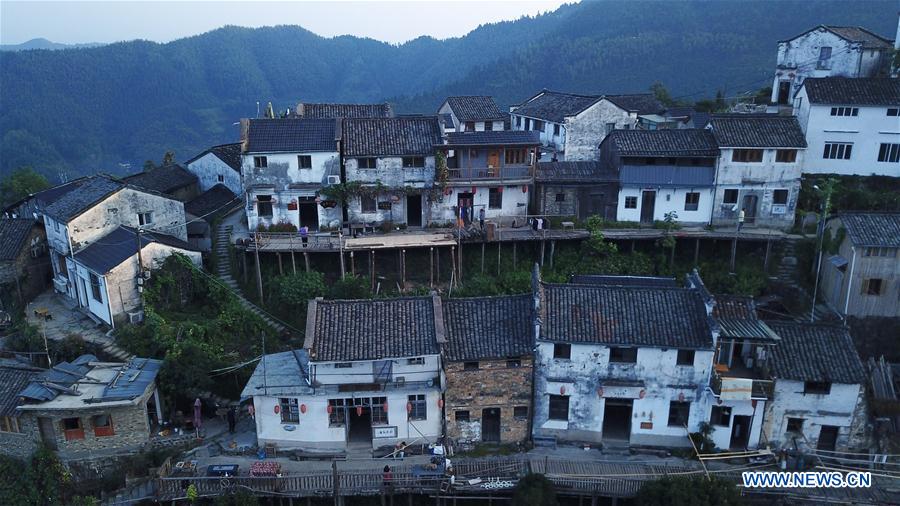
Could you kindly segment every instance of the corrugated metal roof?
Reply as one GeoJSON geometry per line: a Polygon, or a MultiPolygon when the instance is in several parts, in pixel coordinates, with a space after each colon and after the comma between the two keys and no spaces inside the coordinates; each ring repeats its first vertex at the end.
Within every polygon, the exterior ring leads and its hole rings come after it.
{"type": "Polygon", "coordinates": [[[731,318],[715,318],[720,327],[720,338],[733,339],[775,343],[780,341],[780,337],[763,321],[755,319],[731,318]]]}
{"type": "Polygon", "coordinates": [[[284,395],[299,395],[312,393],[313,389],[309,385],[309,356],[307,350],[300,349],[265,355],[257,365],[253,373],[247,382],[241,394],[245,398],[263,395],[279,396],[284,395]]]}
{"type": "Polygon", "coordinates": [[[656,186],[665,187],[705,187],[714,185],[715,173],[715,167],[655,165],[639,166],[625,165],[620,170],[620,182],[624,185],[656,186]]]}
{"type": "Polygon", "coordinates": [[[535,174],[535,182],[565,182],[580,183],[603,182],[618,182],[618,171],[613,167],[606,167],[598,161],[558,161],[554,162],[538,162],[535,174]]]}
{"type": "Polygon", "coordinates": [[[155,380],[162,364],[161,360],[135,357],[119,370],[118,377],[106,386],[100,399],[104,401],[121,400],[128,400],[140,397],[155,380]]]}
{"type": "Polygon", "coordinates": [[[505,146],[517,145],[528,146],[535,146],[540,145],[540,133],[532,131],[502,130],[502,131],[451,132],[447,136],[447,145],[452,146],[492,145],[505,146]]]}

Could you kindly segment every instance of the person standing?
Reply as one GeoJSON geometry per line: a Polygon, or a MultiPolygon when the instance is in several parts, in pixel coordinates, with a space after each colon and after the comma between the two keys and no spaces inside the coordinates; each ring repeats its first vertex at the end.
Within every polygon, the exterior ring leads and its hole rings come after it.
{"type": "Polygon", "coordinates": [[[480,209],[478,214],[481,231],[484,232],[485,228],[485,210],[482,206],[480,209]]]}
{"type": "Polygon", "coordinates": [[[235,406],[230,406],[227,412],[227,420],[230,434],[235,434],[236,420],[236,415],[235,406]]]}
{"type": "Polygon", "coordinates": [[[741,231],[744,224],[745,218],[745,208],[742,208],[739,213],[738,218],[738,222],[737,231],[739,232],[741,231]]]}
{"type": "Polygon", "coordinates": [[[392,473],[390,466],[385,465],[383,469],[383,485],[386,489],[391,486],[393,478],[392,473]]]}
{"type": "Polygon", "coordinates": [[[300,231],[301,239],[303,248],[306,248],[308,244],[308,227],[304,225],[305,226],[301,226],[300,231]]]}

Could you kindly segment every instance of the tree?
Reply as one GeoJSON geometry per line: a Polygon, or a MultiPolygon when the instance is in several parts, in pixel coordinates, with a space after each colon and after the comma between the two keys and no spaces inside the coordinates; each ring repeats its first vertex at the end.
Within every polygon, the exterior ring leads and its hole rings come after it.
{"type": "Polygon", "coordinates": [[[514,506],[558,506],[558,502],[556,497],[554,484],[542,474],[530,473],[520,479],[515,488],[511,503],[514,506]]]}
{"type": "Polygon", "coordinates": [[[175,156],[174,152],[170,151],[166,151],[164,154],[162,162],[163,167],[164,166],[171,165],[175,163],[175,156]]]}
{"type": "Polygon", "coordinates": [[[714,476],[709,479],[705,476],[700,474],[690,476],[666,477],[651,481],[644,485],[636,497],[636,503],[640,506],[739,506],[744,504],[736,486],[732,483],[714,476]]]}
{"type": "Polygon", "coordinates": [[[664,106],[669,107],[675,105],[675,100],[671,96],[669,92],[663,83],[659,81],[655,81],[650,87],[650,90],[654,95],[657,100],[664,106]]]}
{"type": "Polygon", "coordinates": [[[4,207],[32,194],[50,187],[49,181],[43,176],[30,167],[22,167],[12,172],[0,182],[0,200],[4,207]]]}

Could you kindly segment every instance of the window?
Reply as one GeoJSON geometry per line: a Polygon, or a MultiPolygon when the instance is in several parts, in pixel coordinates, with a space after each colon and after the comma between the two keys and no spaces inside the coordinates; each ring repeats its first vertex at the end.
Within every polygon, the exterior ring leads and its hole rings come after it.
{"type": "Polygon", "coordinates": [[[346,413],[344,399],[329,399],[328,404],[330,409],[329,418],[329,426],[335,427],[338,426],[344,426],[346,423],[346,413]]]}
{"type": "Polygon", "coordinates": [[[508,165],[519,164],[523,164],[527,163],[527,149],[507,149],[505,152],[505,163],[508,165]]]}
{"type": "Polygon", "coordinates": [[[521,360],[519,359],[508,359],[506,363],[506,367],[509,368],[517,368],[521,367],[521,360]]]}
{"type": "Polygon", "coordinates": [[[831,69],[830,60],[832,53],[832,48],[828,46],[824,46],[820,48],[819,55],[817,63],[817,69],[831,69]]]}
{"type": "Polygon", "coordinates": [[[832,116],[858,116],[859,108],[847,107],[832,107],[830,114],[832,116]]]}
{"type": "Polygon", "coordinates": [[[558,202],[565,202],[566,198],[564,197],[566,197],[565,193],[556,193],[555,197],[555,201],[558,202]]]}
{"type": "Polygon", "coordinates": [[[883,284],[883,280],[879,278],[871,278],[867,279],[864,279],[862,285],[862,295],[880,296],[882,292],[883,284]]]}
{"type": "Polygon", "coordinates": [[[778,189],[773,191],[773,205],[786,205],[788,200],[789,191],[785,189],[778,189]]]}
{"type": "Polygon", "coordinates": [[[732,161],[737,162],[752,163],[761,162],[763,157],[763,150],[759,149],[733,149],[732,161]]]}
{"type": "Polygon", "coordinates": [[[477,159],[479,156],[479,151],[476,149],[470,149],[469,152],[469,158],[473,159],[477,159]]]}
{"type": "Polygon", "coordinates": [[[570,359],[571,355],[571,345],[566,343],[554,343],[553,354],[553,359],[570,359]]]}
{"type": "Polygon", "coordinates": [[[900,144],[890,143],[881,143],[879,148],[878,159],[879,162],[885,162],[896,163],[900,162],[900,144]]]}
{"type": "Polygon", "coordinates": [[[489,188],[489,196],[488,209],[502,209],[502,191],[498,188],[489,188]]]}
{"type": "Polygon", "coordinates": [[[425,165],[425,161],[424,157],[418,156],[414,156],[412,157],[402,157],[402,163],[404,168],[423,168],[425,165]]]}
{"type": "Polygon", "coordinates": [[[8,416],[2,416],[0,419],[0,432],[18,433],[21,432],[18,421],[18,417],[8,416]]]}
{"type": "Polygon", "coordinates": [[[626,198],[625,196],[625,201],[624,205],[625,209],[636,209],[637,207],[637,197],[635,196],[627,196],[626,198]]]}
{"type": "Polygon", "coordinates": [[[259,217],[272,217],[273,213],[272,195],[257,195],[257,212],[259,217]]]}
{"type": "Polygon", "coordinates": [[[219,183],[223,183],[225,178],[224,175],[221,174],[217,176],[217,180],[219,183]]]}
{"type": "Polygon", "coordinates": [[[780,149],[776,151],[776,163],[792,163],[796,161],[797,149],[780,149]]]}
{"type": "Polygon", "coordinates": [[[409,412],[409,420],[425,420],[427,417],[426,395],[422,394],[416,395],[409,395],[408,398],[411,408],[409,412]]]}
{"type": "Polygon", "coordinates": [[[479,362],[475,361],[471,361],[473,362],[464,362],[464,370],[467,371],[474,371],[479,369],[479,362]]]}
{"type": "Polygon", "coordinates": [[[864,249],[864,256],[869,257],[889,257],[891,258],[896,257],[897,248],[881,247],[868,247],[864,249]]]}
{"type": "Polygon", "coordinates": [[[730,421],[732,408],[725,406],[713,406],[711,411],[710,420],[710,425],[726,426],[726,427],[730,425],[730,421]]]}
{"type": "Polygon", "coordinates": [[[265,156],[255,156],[253,157],[254,167],[257,169],[262,169],[267,168],[267,157],[265,156]]]}
{"type": "Polygon", "coordinates": [[[484,124],[484,130],[487,131],[492,131],[493,129],[493,122],[491,121],[486,121],[484,124]]]}
{"type": "Polygon", "coordinates": [[[100,280],[98,276],[93,273],[89,273],[89,277],[92,293],[93,298],[98,302],[103,302],[102,294],[101,293],[100,280]]]}
{"type": "Polygon", "coordinates": [[[522,122],[521,124],[522,117],[516,116],[515,119],[515,123],[516,127],[521,127],[522,122]]]}
{"type": "Polygon", "coordinates": [[[803,433],[802,432],[804,421],[804,419],[800,418],[788,418],[787,427],[787,432],[803,433]]]}
{"type": "Polygon", "coordinates": [[[143,226],[145,225],[149,225],[153,223],[153,211],[150,212],[138,213],[138,221],[139,225],[143,226]]]}
{"type": "Polygon", "coordinates": [[[549,395],[549,419],[552,420],[568,421],[569,401],[569,397],[561,395],[549,395]]]}
{"type": "Polygon", "coordinates": [[[407,364],[410,365],[424,365],[425,361],[424,357],[415,357],[407,360],[407,364]]]}
{"type": "Polygon", "coordinates": [[[891,116],[893,117],[900,116],[900,108],[888,108],[887,111],[887,116],[891,116]]]}
{"type": "Polygon", "coordinates": [[[357,158],[358,169],[375,169],[377,160],[376,158],[357,158]]]}
{"type": "Polygon", "coordinates": [[[554,124],[554,128],[553,132],[554,136],[559,136],[560,134],[561,129],[559,124],[554,124]]]}
{"type": "Polygon", "coordinates": [[[538,131],[543,131],[544,129],[544,122],[540,120],[533,120],[533,130],[538,131]]]}
{"type": "Polygon", "coordinates": [[[725,189],[723,197],[723,204],[736,204],[738,199],[739,190],[735,189],[725,189]]]}
{"type": "Polygon", "coordinates": [[[92,425],[94,429],[94,433],[95,437],[101,437],[112,436],[115,434],[111,418],[111,416],[107,414],[97,415],[92,417],[92,425]]]}
{"type": "Polygon", "coordinates": [[[361,213],[372,213],[376,212],[376,201],[374,197],[366,195],[363,195],[360,197],[361,201],[361,213]]]}
{"type": "Polygon", "coordinates": [[[676,365],[683,366],[693,366],[695,354],[694,350],[687,350],[679,349],[677,353],[676,365]]]}
{"type": "Polygon", "coordinates": [[[526,118],[525,121],[525,126],[524,130],[531,130],[531,120],[530,118],[526,118]]]}
{"type": "Polygon", "coordinates": [[[84,432],[81,419],[76,417],[77,418],[64,418],[62,421],[62,426],[66,441],[84,439],[84,432]]]}
{"type": "Polygon", "coordinates": [[[466,410],[459,410],[454,413],[456,422],[469,422],[470,420],[470,412],[466,410]]]}
{"type": "Polygon", "coordinates": [[[529,411],[527,406],[515,406],[513,409],[513,415],[516,420],[526,420],[528,417],[528,411],[529,411]]]}
{"type": "Polygon", "coordinates": [[[464,130],[467,132],[474,132],[475,130],[475,123],[470,121],[464,123],[464,130]]]}
{"type": "Polygon", "coordinates": [[[312,164],[311,155],[298,155],[298,165],[299,169],[312,169],[312,164]]]}
{"type": "Polygon", "coordinates": [[[691,402],[671,401],[670,403],[668,421],[668,426],[682,427],[687,425],[689,418],[690,408],[691,402]]]}
{"type": "Polygon", "coordinates": [[[336,368],[352,368],[354,363],[350,362],[342,362],[340,363],[335,363],[334,366],[336,368]]]}
{"type": "Polygon", "coordinates": [[[823,154],[823,158],[828,159],[843,159],[848,160],[850,159],[853,145],[849,143],[838,143],[830,142],[825,144],[823,154]]]}
{"type": "Polygon", "coordinates": [[[615,124],[614,122],[610,122],[605,124],[605,134],[608,135],[615,129],[615,124]]]}
{"type": "Polygon", "coordinates": [[[371,400],[371,419],[373,425],[386,425],[388,421],[387,411],[385,409],[386,397],[373,397],[371,400]]]}
{"type": "Polygon", "coordinates": [[[280,398],[279,401],[280,409],[281,423],[299,423],[299,406],[298,399],[294,398],[280,398]]]}
{"type": "Polygon", "coordinates": [[[610,355],[609,362],[614,363],[636,363],[637,355],[637,348],[610,347],[610,355]]]}
{"type": "Polygon", "coordinates": [[[700,193],[698,192],[689,192],[685,194],[685,200],[684,211],[694,211],[698,210],[699,205],[700,193]]]}
{"type": "Polygon", "coordinates": [[[804,394],[817,394],[822,395],[829,394],[831,389],[831,382],[807,381],[804,384],[804,394]]]}

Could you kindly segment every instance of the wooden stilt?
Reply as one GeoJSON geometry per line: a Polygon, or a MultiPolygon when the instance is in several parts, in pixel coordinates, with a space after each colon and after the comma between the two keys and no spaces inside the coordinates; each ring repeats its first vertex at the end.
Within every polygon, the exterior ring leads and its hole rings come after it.
{"type": "Polygon", "coordinates": [[[304,251],[303,256],[304,254],[305,268],[307,273],[311,272],[310,264],[309,253],[304,251]]]}
{"type": "Polygon", "coordinates": [[[635,250],[635,242],[636,242],[633,238],[631,241],[631,246],[630,250],[633,254],[635,250]]]}
{"type": "Polygon", "coordinates": [[[434,287],[434,248],[430,246],[429,251],[429,261],[430,259],[429,266],[430,264],[429,279],[430,287],[434,287]]]}
{"type": "Polygon", "coordinates": [[[698,237],[695,241],[695,247],[693,263],[694,267],[698,266],[699,255],[700,245],[700,240],[698,237]]]}
{"type": "Polygon", "coordinates": [[[400,273],[401,275],[401,287],[405,288],[405,276],[406,272],[405,267],[405,249],[401,249],[400,251],[401,255],[400,259],[401,267],[400,273]]]}
{"type": "Polygon", "coordinates": [[[764,261],[764,272],[768,274],[769,261],[771,253],[772,244],[772,240],[767,240],[764,261]]]}
{"type": "Polygon", "coordinates": [[[293,275],[297,273],[295,258],[295,254],[292,248],[291,253],[291,259],[293,275]]]}
{"type": "Polygon", "coordinates": [[[734,273],[735,269],[736,256],[737,240],[737,236],[732,241],[731,255],[730,260],[730,272],[734,273]]]}
{"type": "Polygon", "coordinates": [[[540,266],[543,267],[544,265],[545,251],[545,247],[546,241],[542,239],[541,243],[540,252],[540,266]]]}
{"type": "Polygon", "coordinates": [[[436,260],[436,282],[440,284],[440,249],[435,250],[436,260]]]}
{"type": "Polygon", "coordinates": [[[451,276],[451,286],[454,279],[455,279],[457,284],[459,283],[459,279],[457,269],[457,263],[456,258],[455,247],[451,245],[451,254],[452,272],[455,276],[451,276]]]}
{"type": "Polygon", "coordinates": [[[257,240],[255,249],[256,269],[256,273],[258,293],[259,297],[260,305],[262,305],[263,301],[263,292],[261,274],[261,269],[259,255],[258,242],[257,240]]]}
{"type": "Polygon", "coordinates": [[[557,241],[553,240],[555,241],[551,241],[550,258],[550,267],[553,268],[554,264],[555,246],[555,242],[557,241]]]}
{"type": "Polygon", "coordinates": [[[483,275],[484,274],[485,254],[486,244],[483,240],[481,246],[481,274],[483,275]]]}
{"type": "Polygon", "coordinates": [[[370,264],[369,269],[371,290],[374,294],[375,288],[375,263],[374,250],[370,250],[370,264]]]}
{"type": "Polygon", "coordinates": [[[284,273],[283,268],[282,257],[280,252],[276,252],[278,262],[279,270],[279,274],[283,276],[284,273]]]}
{"type": "MultiPolygon", "coordinates": [[[[342,246],[339,250],[340,269],[341,275],[341,276],[342,281],[345,277],[346,273],[345,260],[342,246]]],[[[340,236],[338,240],[341,240],[340,236]]]]}
{"type": "Polygon", "coordinates": [[[498,240],[497,265],[497,273],[498,277],[500,276],[501,272],[501,247],[502,243],[498,240]]]}
{"type": "Polygon", "coordinates": [[[247,253],[246,250],[242,256],[242,270],[243,278],[245,285],[248,281],[248,277],[247,258],[247,253]]]}
{"type": "Polygon", "coordinates": [[[513,261],[514,269],[518,268],[517,267],[517,246],[516,242],[513,242],[513,261]]]}
{"type": "Polygon", "coordinates": [[[352,251],[349,253],[350,257],[351,275],[355,277],[355,261],[354,252],[352,251]]]}

